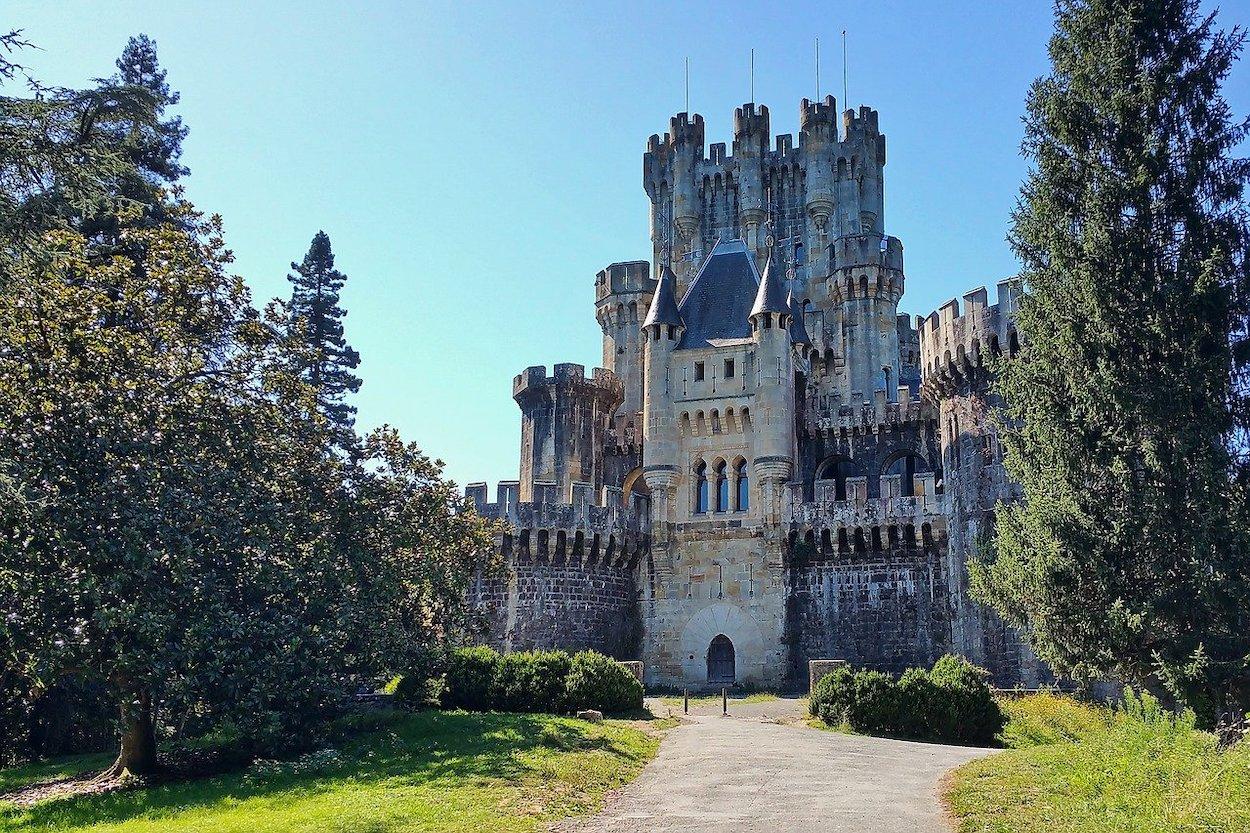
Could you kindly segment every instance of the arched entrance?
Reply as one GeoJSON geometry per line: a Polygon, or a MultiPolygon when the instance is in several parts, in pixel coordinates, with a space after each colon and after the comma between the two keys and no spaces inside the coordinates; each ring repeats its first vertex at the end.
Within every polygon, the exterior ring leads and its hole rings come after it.
{"type": "Polygon", "coordinates": [[[710,643],[707,655],[707,680],[709,684],[724,685],[733,684],[736,678],[735,651],[731,640],[723,634],[719,634],[710,643]]]}

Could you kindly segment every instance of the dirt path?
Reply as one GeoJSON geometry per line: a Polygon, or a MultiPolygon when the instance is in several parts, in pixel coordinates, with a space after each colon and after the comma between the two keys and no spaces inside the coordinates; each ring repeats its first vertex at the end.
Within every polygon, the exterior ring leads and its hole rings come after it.
{"type": "Polygon", "coordinates": [[[597,816],[558,829],[567,833],[639,833],[744,831],[748,833],[852,833],[943,833],[947,831],[937,795],[939,778],[947,771],[991,751],[839,734],[796,725],[804,701],[783,700],[730,706],[731,717],[720,717],[719,703],[712,713],[701,707],[664,740],[657,758],[597,816]]]}

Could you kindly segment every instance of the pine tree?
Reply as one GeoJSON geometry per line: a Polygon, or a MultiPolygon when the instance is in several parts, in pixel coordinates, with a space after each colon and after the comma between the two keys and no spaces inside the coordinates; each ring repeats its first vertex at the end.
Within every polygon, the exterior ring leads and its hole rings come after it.
{"type": "Polygon", "coordinates": [[[335,269],[330,240],[324,231],[319,230],[301,264],[292,263],[293,275],[287,276],[294,286],[289,310],[292,337],[302,346],[300,376],[315,392],[319,411],[331,425],[340,447],[347,448],[353,443],[355,407],[347,403],[346,396],[359,390],[361,381],[353,372],[359,365],[359,354],[346,343],[342,320],[347,313],[339,305],[339,294],[347,277],[335,269]]]}
{"type": "Polygon", "coordinates": [[[180,94],[170,88],[166,80],[167,72],[160,67],[157,56],[156,43],[144,33],[130,38],[122,54],[116,62],[118,73],[112,79],[114,83],[140,88],[151,94],[157,119],[156,123],[142,128],[125,138],[132,162],[151,185],[165,185],[173,183],[190,172],[180,162],[182,142],[189,132],[177,115],[162,121],[166,108],[179,103],[180,94]]]}
{"type": "Polygon", "coordinates": [[[1247,121],[1235,121],[1219,89],[1243,46],[1243,31],[1218,32],[1211,16],[1200,16],[1196,0],[1059,0],[1049,49],[1054,71],[1034,83],[1028,95],[1024,152],[1034,163],[1014,214],[1010,240],[1022,264],[1026,289],[1017,320],[1025,348],[1018,357],[1001,362],[998,390],[1006,402],[1005,439],[1007,471],[1023,486],[1024,502],[999,509],[994,551],[972,567],[975,591],[1028,633],[1039,655],[1060,672],[1086,677],[1113,674],[1140,683],[1161,682],[1211,722],[1220,710],[1250,703],[1250,551],[1245,484],[1236,478],[1237,375],[1246,369],[1247,215],[1242,196],[1250,164],[1231,155],[1247,133],[1247,121]]]}

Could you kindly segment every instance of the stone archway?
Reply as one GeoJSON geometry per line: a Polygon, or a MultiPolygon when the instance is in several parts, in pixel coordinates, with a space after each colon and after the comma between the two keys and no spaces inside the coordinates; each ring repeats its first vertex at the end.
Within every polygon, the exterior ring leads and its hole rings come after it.
{"type": "Polygon", "coordinates": [[[734,675],[737,682],[762,679],[765,672],[765,664],[769,659],[759,625],[741,608],[725,601],[704,607],[694,614],[686,624],[680,637],[682,674],[685,681],[695,687],[710,683],[707,676],[707,659],[711,644],[716,637],[722,636],[732,644],[734,655],[734,675]]]}
{"type": "Polygon", "coordinates": [[[736,680],[736,667],[734,646],[731,640],[723,634],[718,634],[709,645],[707,653],[707,680],[710,685],[732,685],[736,680]]]}

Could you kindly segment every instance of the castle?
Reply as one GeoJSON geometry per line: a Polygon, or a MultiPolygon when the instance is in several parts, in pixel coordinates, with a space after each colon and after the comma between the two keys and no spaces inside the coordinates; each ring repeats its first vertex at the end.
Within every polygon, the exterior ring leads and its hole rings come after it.
{"type": "Polygon", "coordinates": [[[998,284],[994,305],[983,288],[916,319],[898,312],[905,285],[902,243],[885,233],[884,192],[885,138],[870,108],[837,114],[833,97],[801,103],[799,136],[771,136],[768,108],[748,103],[735,111],[733,145],[705,144],[703,117],[677,114],[665,135],[651,135],[643,159],[643,186],[650,200],[652,259],[609,265],[595,276],[595,315],[603,333],[603,367],[587,375],[579,364],[527,368],[512,383],[522,419],[519,481],[500,483],[492,503],[485,483],[465,489],[481,514],[507,521],[498,545],[507,568],[501,576],[480,576],[471,591],[489,642],[503,649],[588,647],[644,663],[647,684],[701,688],[734,683],[781,688],[806,678],[807,660],[836,658],[894,673],[954,651],[989,669],[1000,685],[1035,684],[1049,675],[1013,631],[969,597],[966,560],[991,527],[996,501],[1013,496],[991,422],[985,358],[1018,347],[1011,314],[1020,290],[1012,280],[998,284]]]}

